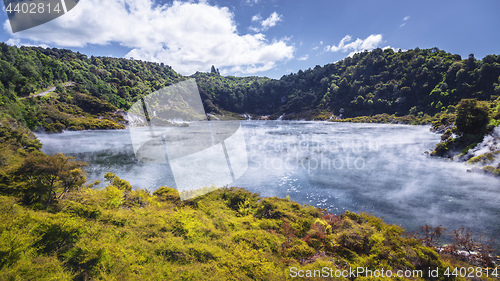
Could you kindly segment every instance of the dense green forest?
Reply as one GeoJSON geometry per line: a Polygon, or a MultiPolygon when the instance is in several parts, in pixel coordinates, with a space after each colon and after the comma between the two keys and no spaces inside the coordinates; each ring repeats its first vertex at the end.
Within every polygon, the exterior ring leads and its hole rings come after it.
{"type": "Polygon", "coordinates": [[[0,47],[0,112],[22,122],[32,129],[43,129],[49,132],[59,132],[65,129],[73,130],[92,129],[106,129],[123,128],[124,119],[117,109],[127,109],[140,97],[184,79],[168,66],[124,59],[88,57],[68,50],[38,48],[12,47],[2,43],[0,47]],[[57,86],[56,91],[45,96],[35,95],[53,86],[57,86]],[[73,86],[63,87],[68,81],[74,82],[73,86]]]}
{"type": "MultiPolygon", "coordinates": [[[[500,94],[500,56],[489,55],[479,61],[472,55],[465,59],[437,49],[418,49],[396,52],[390,49],[359,53],[338,62],[284,76],[280,80],[257,77],[223,77],[216,71],[195,74],[190,77],[183,77],[166,65],[141,61],[103,57],[90,57],[67,50],[32,47],[19,48],[0,44],[0,106],[13,117],[20,120],[24,119],[31,129],[46,123],[40,115],[41,104],[28,97],[45,89],[69,81],[76,82],[72,87],[58,87],[58,91],[67,94],[56,96],[52,103],[71,104],[90,114],[111,112],[115,109],[128,110],[133,103],[143,96],[164,87],[188,78],[196,79],[207,112],[220,113],[229,112],[254,115],[268,115],[272,119],[285,114],[284,118],[309,119],[326,119],[334,116],[345,118],[383,114],[398,116],[412,115],[420,117],[448,112],[454,113],[456,105],[463,99],[474,99],[491,102],[497,101],[500,94]],[[106,105],[96,109],[97,101],[106,105]]],[[[64,112],[69,110],[52,108],[46,111],[58,110],[64,112]]]]}
{"type": "MultiPolygon", "coordinates": [[[[62,155],[46,155],[40,151],[41,144],[30,130],[53,132],[68,130],[125,128],[124,112],[143,96],[188,78],[196,79],[206,111],[216,114],[258,118],[309,119],[338,121],[431,124],[433,129],[442,133],[442,141],[431,154],[442,156],[464,155],[500,123],[500,56],[491,55],[477,61],[472,55],[465,59],[436,49],[395,52],[389,49],[360,53],[339,62],[285,76],[278,80],[261,77],[223,77],[217,70],[184,78],[167,65],[133,60],[87,56],[67,50],[32,47],[13,47],[0,42],[0,236],[0,280],[104,280],[213,279],[222,276],[236,280],[282,280],[289,276],[291,266],[305,270],[321,270],[324,266],[340,270],[361,266],[369,269],[424,270],[423,279],[430,279],[425,269],[439,267],[441,279],[461,279],[444,276],[444,269],[474,265],[484,267],[492,266],[491,248],[474,240],[469,232],[463,229],[454,231],[449,239],[451,243],[438,254],[435,241],[444,233],[441,228],[424,227],[420,233],[407,234],[400,227],[386,224],[373,216],[348,212],[338,215],[280,198],[264,198],[240,189],[222,189],[191,200],[181,201],[176,190],[164,187],[151,194],[143,190],[134,190],[128,182],[110,173],[100,182],[86,183],[84,163],[62,155]],[[464,252],[478,251],[474,259],[458,260],[464,252]]],[[[465,160],[485,163],[498,152],[465,160]]],[[[500,175],[500,167],[485,166],[485,170],[500,175]]]]}
{"type": "Polygon", "coordinates": [[[318,113],[324,111],[346,117],[364,116],[385,113],[400,116],[410,114],[433,114],[444,111],[451,105],[456,105],[461,99],[470,98],[487,101],[494,100],[500,96],[500,56],[490,55],[478,61],[472,54],[466,59],[447,53],[436,48],[423,50],[417,49],[401,52],[395,52],[390,49],[383,50],[379,49],[356,54],[336,63],[321,66],[285,76],[278,80],[258,80],[219,76],[215,73],[198,73],[193,76],[199,81],[200,87],[212,95],[211,101],[222,108],[241,113],[278,114],[298,114],[310,110],[318,113]]]}

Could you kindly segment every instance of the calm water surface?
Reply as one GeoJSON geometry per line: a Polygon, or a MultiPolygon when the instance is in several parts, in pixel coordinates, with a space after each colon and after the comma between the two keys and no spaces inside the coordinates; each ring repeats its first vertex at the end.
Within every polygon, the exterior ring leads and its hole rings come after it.
{"type": "MultiPolygon", "coordinates": [[[[266,196],[289,197],[293,200],[327,209],[334,213],[341,213],[345,210],[368,212],[383,217],[386,222],[398,224],[409,230],[414,230],[426,224],[435,226],[442,225],[452,230],[462,226],[472,228],[488,237],[500,237],[500,179],[466,172],[468,168],[465,164],[429,157],[424,151],[431,151],[441,136],[430,132],[428,126],[419,126],[310,122],[244,121],[243,123],[249,160],[249,167],[246,173],[232,184],[266,196]]],[[[110,171],[127,180],[136,188],[156,189],[161,186],[173,186],[173,177],[166,164],[143,164],[135,158],[128,130],[110,131],[85,131],[48,135],[42,134],[38,135],[43,144],[43,151],[50,154],[61,152],[90,163],[88,180],[103,179],[104,174],[110,171]]]]}

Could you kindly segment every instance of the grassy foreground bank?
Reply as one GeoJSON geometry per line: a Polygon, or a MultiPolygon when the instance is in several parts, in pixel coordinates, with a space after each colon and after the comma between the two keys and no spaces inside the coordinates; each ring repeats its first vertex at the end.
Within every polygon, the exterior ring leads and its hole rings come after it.
{"type": "MultiPolygon", "coordinates": [[[[433,242],[442,233],[440,228],[426,228],[422,235],[406,235],[401,227],[384,223],[381,219],[368,214],[345,213],[336,215],[320,209],[279,198],[261,198],[256,194],[237,188],[221,189],[187,201],[181,201],[176,190],[164,186],[152,194],[144,190],[134,190],[128,182],[110,173],[106,174],[104,182],[87,185],[83,168],[85,164],[61,155],[47,156],[40,151],[41,145],[31,132],[12,119],[6,118],[0,121],[0,280],[280,280],[289,279],[301,270],[307,277],[307,272],[322,271],[327,268],[337,272],[364,267],[368,270],[422,271],[421,279],[435,280],[427,269],[438,269],[438,280],[460,280],[460,276],[446,275],[446,268],[451,274],[456,269],[473,266],[456,258],[456,253],[477,251],[478,255],[472,264],[481,272],[488,266],[494,266],[488,248],[476,246],[467,233],[458,233],[453,245],[447,248],[447,254],[438,254],[433,242]]],[[[350,279],[363,280],[362,275],[350,279]]]]}
{"type": "MultiPolygon", "coordinates": [[[[222,189],[192,200],[181,202],[176,191],[169,188],[161,188],[152,195],[140,190],[128,191],[110,183],[103,189],[82,188],[69,193],[46,209],[35,209],[18,204],[14,197],[0,196],[0,279],[5,280],[282,280],[290,278],[291,270],[321,270],[326,267],[335,270],[346,270],[359,267],[375,270],[421,270],[425,275],[429,268],[440,268],[439,280],[461,279],[444,275],[447,268],[470,266],[445,256],[440,256],[433,248],[424,246],[422,240],[402,236],[404,230],[400,227],[383,223],[381,219],[365,214],[346,213],[341,215],[334,215],[318,209],[279,198],[260,198],[255,194],[236,188],[222,189]]],[[[423,279],[436,280],[424,275],[423,279]]]]}

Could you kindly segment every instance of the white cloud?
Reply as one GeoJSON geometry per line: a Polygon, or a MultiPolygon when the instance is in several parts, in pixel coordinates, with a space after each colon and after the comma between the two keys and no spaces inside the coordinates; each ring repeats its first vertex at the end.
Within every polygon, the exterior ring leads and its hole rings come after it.
{"type": "Polygon", "coordinates": [[[297,59],[297,60],[301,61],[305,61],[308,60],[309,56],[309,54],[308,56],[307,54],[303,56],[297,59]]]}
{"type": "MultiPolygon", "coordinates": [[[[234,74],[248,74],[271,69],[279,62],[293,58],[294,48],[283,39],[270,42],[263,34],[239,34],[233,13],[226,7],[211,6],[203,1],[199,3],[174,1],[171,5],[155,6],[153,0],[83,0],[67,14],[48,23],[13,35],[14,39],[30,40],[36,43],[50,44],[65,47],[84,47],[90,44],[107,45],[115,42],[132,50],[125,56],[150,61],[162,62],[171,66],[177,71],[186,75],[199,71],[208,71],[211,65],[216,65],[221,71],[236,70],[234,74]]],[[[266,24],[270,26],[278,21],[271,18],[266,24]]]]}
{"type": "Polygon", "coordinates": [[[232,68],[229,70],[224,70],[221,74],[225,75],[228,73],[241,73],[248,74],[260,72],[267,71],[275,67],[276,66],[274,62],[269,62],[265,64],[260,66],[255,65],[251,65],[244,68],[240,66],[236,66],[232,68]]]}
{"type": "Polygon", "coordinates": [[[260,21],[262,18],[260,14],[259,14],[255,15],[254,15],[251,20],[253,21],[251,22],[260,21]]]}
{"type": "Polygon", "coordinates": [[[32,44],[24,42],[23,42],[19,39],[10,38],[10,39],[5,42],[7,44],[13,46],[22,47],[20,46],[33,47],[37,47],[48,48],[49,46],[45,44],[32,44]]]}
{"type": "Polygon", "coordinates": [[[352,56],[356,53],[377,48],[382,41],[382,34],[372,34],[363,40],[359,38],[352,42],[352,36],[347,35],[341,40],[337,46],[326,46],[326,50],[334,52],[342,51],[343,52],[350,52],[348,56],[352,56]]]}
{"type": "MultiPolygon", "coordinates": [[[[314,47],[310,50],[315,51],[319,50],[320,46],[321,46],[325,43],[322,41],[321,40],[318,44],[314,44],[314,47]]],[[[328,48],[330,48],[329,46],[328,48]]]]}
{"type": "Polygon", "coordinates": [[[258,32],[265,31],[272,27],[276,26],[276,24],[282,21],[283,21],[283,16],[278,14],[277,12],[273,12],[269,17],[263,20],[260,14],[253,16],[252,19],[253,22],[259,22],[260,26],[256,27],[250,27],[249,29],[255,32],[258,32]]]}
{"type": "Polygon", "coordinates": [[[245,3],[251,6],[252,6],[259,3],[261,1],[259,0],[246,0],[245,3]]]}
{"type": "Polygon", "coordinates": [[[266,28],[274,27],[278,22],[282,21],[282,16],[278,14],[275,12],[273,12],[267,19],[262,22],[262,27],[268,29],[266,28]]]}
{"type": "Polygon", "coordinates": [[[407,22],[410,18],[410,16],[407,16],[403,18],[403,23],[399,25],[401,26],[399,27],[404,27],[406,24],[406,20],[407,22]]]}

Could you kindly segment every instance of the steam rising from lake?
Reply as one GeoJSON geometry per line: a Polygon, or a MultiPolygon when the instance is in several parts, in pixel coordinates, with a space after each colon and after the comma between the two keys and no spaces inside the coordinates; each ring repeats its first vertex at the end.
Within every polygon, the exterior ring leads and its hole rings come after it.
{"type": "MultiPolygon", "coordinates": [[[[412,231],[426,224],[454,229],[463,226],[482,232],[491,237],[500,237],[500,180],[486,175],[466,172],[469,167],[464,164],[428,156],[424,151],[431,151],[441,136],[430,132],[428,126],[385,125],[309,122],[249,121],[242,123],[248,148],[249,167],[245,175],[232,184],[266,196],[289,197],[293,200],[327,209],[335,213],[341,213],[345,210],[368,212],[383,217],[386,222],[398,224],[412,231]]],[[[136,188],[145,188],[152,191],[161,186],[173,186],[173,179],[168,164],[144,164],[135,159],[128,130],[115,131],[88,131],[38,136],[44,145],[43,151],[50,154],[60,152],[90,163],[88,180],[103,179],[103,175],[110,171],[127,180],[136,188]]]]}

